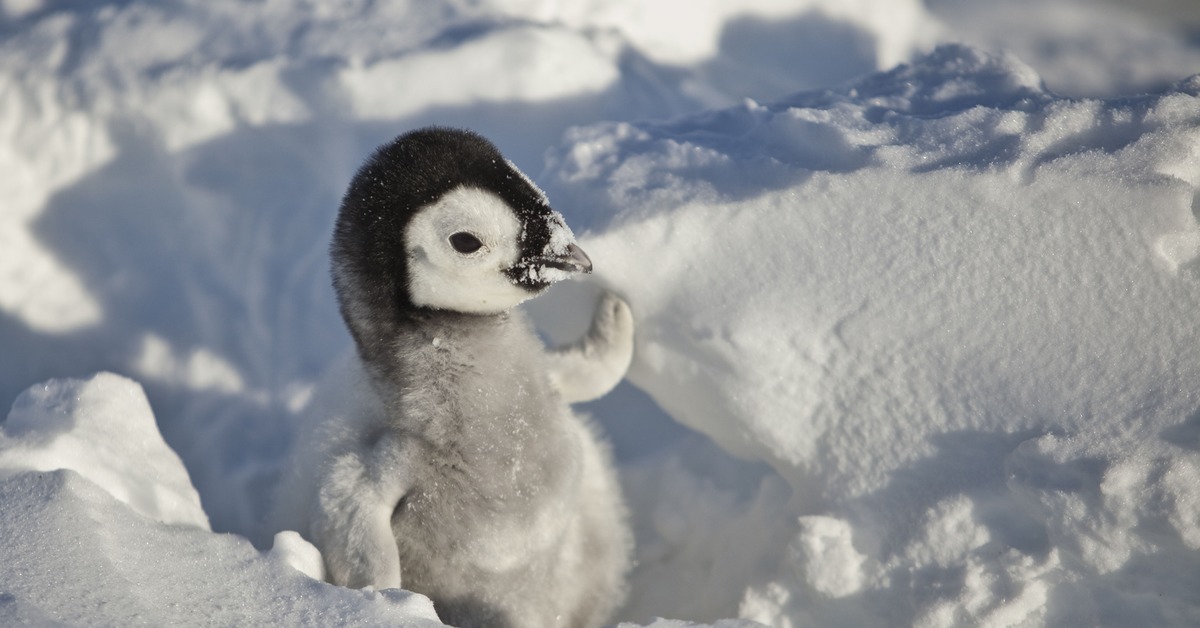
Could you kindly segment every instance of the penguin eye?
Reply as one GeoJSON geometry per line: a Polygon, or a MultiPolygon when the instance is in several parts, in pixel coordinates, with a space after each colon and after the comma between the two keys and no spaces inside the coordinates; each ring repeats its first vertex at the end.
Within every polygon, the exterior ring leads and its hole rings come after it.
{"type": "Polygon", "coordinates": [[[470,254],[480,249],[483,245],[479,239],[470,233],[464,232],[458,232],[449,236],[449,241],[452,247],[458,252],[464,254],[470,254]]]}

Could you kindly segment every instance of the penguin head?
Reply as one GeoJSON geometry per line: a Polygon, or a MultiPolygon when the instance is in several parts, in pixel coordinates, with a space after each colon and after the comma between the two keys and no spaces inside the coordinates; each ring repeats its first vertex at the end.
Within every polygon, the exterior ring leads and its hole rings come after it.
{"type": "Polygon", "coordinates": [[[561,215],[550,207],[544,194],[488,141],[473,132],[444,128],[425,128],[405,134],[375,151],[353,178],[340,209],[331,250],[334,281],[342,311],[356,336],[373,331],[354,327],[418,311],[449,311],[471,314],[501,314],[571,274],[591,272],[591,262],[577,244],[561,215]]]}

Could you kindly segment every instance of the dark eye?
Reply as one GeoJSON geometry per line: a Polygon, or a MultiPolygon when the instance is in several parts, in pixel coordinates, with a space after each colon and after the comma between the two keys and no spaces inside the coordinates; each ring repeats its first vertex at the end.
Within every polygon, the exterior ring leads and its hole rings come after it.
{"type": "Polygon", "coordinates": [[[460,253],[467,254],[472,253],[478,250],[483,246],[480,240],[470,233],[464,232],[458,232],[449,236],[449,241],[452,247],[460,253]]]}

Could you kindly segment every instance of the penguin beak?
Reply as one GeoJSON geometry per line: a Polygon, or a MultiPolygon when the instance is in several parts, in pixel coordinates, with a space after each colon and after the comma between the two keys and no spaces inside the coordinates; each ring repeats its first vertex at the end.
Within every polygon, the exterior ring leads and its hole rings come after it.
{"type": "Polygon", "coordinates": [[[544,267],[553,268],[568,272],[591,273],[593,266],[591,260],[583,250],[575,243],[570,243],[564,253],[560,255],[542,260],[541,263],[544,267]]]}

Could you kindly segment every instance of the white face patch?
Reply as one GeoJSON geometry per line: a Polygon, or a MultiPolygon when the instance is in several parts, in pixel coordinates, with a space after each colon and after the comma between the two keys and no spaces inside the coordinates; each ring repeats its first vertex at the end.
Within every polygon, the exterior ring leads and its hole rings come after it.
{"type": "Polygon", "coordinates": [[[518,261],[522,226],[513,211],[495,194],[477,188],[457,187],[436,202],[420,210],[410,223],[404,238],[408,263],[410,299],[415,305],[470,313],[498,313],[509,309],[535,295],[514,283],[504,272],[518,261]],[[451,236],[466,233],[483,245],[473,252],[462,253],[453,246],[451,236]]]}

